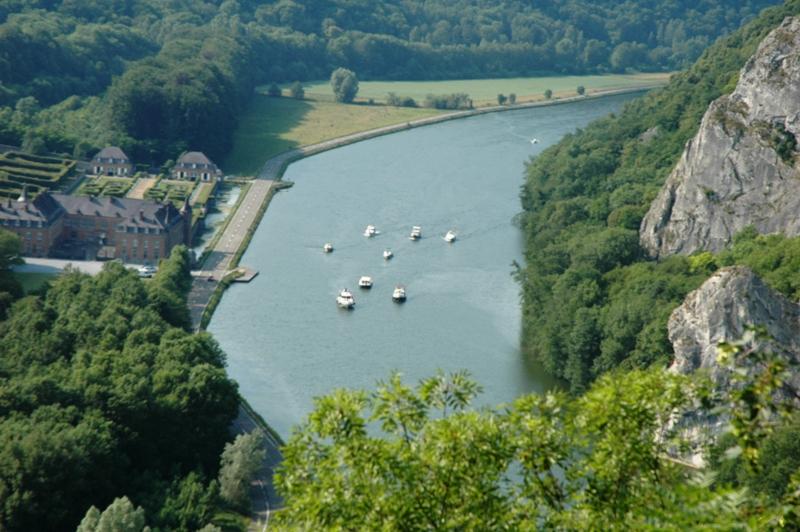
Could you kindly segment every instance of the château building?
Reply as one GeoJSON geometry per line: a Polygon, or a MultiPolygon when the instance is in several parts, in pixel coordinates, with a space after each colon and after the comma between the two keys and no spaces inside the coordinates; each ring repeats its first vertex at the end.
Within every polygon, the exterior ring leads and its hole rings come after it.
{"type": "Polygon", "coordinates": [[[171,202],[160,203],[148,200],[110,197],[83,197],[44,192],[32,200],[25,189],[19,199],[0,202],[0,227],[18,234],[22,240],[22,254],[26,256],[63,258],[80,260],[115,259],[137,263],[155,262],[168,255],[174,245],[191,243],[192,210],[187,200],[179,211],[171,202]]]}

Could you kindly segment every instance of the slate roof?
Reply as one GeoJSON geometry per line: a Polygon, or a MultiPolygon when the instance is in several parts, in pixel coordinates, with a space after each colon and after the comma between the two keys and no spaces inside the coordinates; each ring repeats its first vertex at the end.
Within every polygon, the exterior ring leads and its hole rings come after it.
{"type": "Polygon", "coordinates": [[[61,206],[67,214],[74,215],[100,216],[120,219],[120,224],[146,227],[169,228],[181,219],[180,211],[170,202],[160,203],[149,200],[144,200],[125,198],[74,196],[59,194],[52,194],[53,199],[61,206]]]}
{"type": "Polygon", "coordinates": [[[25,201],[8,199],[0,202],[0,220],[21,220],[47,222],[56,218],[63,213],[63,208],[50,194],[44,193],[32,200],[25,201]]]}
{"type": "Polygon", "coordinates": [[[101,159],[107,159],[111,158],[120,160],[129,161],[128,156],[118,147],[114,146],[110,146],[104,148],[99,152],[95,155],[94,160],[101,159]]]}
{"type": "Polygon", "coordinates": [[[210,159],[204,154],[201,152],[193,151],[191,152],[185,152],[177,159],[177,164],[198,164],[213,165],[210,159]]]}

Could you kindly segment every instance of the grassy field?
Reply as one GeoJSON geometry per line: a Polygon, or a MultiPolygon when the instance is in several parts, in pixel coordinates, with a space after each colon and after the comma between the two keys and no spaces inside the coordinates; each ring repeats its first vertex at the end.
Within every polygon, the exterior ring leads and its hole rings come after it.
{"type": "Polygon", "coordinates": [[[253,99],[249,109],[241,116],[239,126],[234,136],[233,148],[223,165],[225,172],[230,174],[251,175],[257,173],[267,159],[281,152],[300,146],[316,143],[352,133],[389,125],[401,123],[440,113],[436,110],[357,105],[346,105],[329,102],[283,98],[271,98],[258,93],[253,99]]]}
{"type": "MultiPolygon", "coordinates": [[[[556,96],[574,95],[577,87],[582,84],[590,93],[602,90],[647,86],[668,81],[669,74],[657,73],[644,74],[572,76],[495,79],[431,81],[363,81],[359,83],[358,100],[366,100],[371,98],[378,102],[383,102],[389,92],[412,97],[421,105],[427,94],[467,93],[473,100],[476,105],[496,103],[497,93],[516,93],[518,102],[543,99],[544,90],[551,89],[556,96]]],[[[329,81],[305,82],[304,87],[307,97],[321,99],[332,100],[333,96],[329,81]]]]}

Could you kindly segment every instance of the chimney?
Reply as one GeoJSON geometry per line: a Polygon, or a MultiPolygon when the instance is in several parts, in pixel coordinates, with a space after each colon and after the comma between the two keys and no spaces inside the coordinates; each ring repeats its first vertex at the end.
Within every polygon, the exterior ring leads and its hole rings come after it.
{"type": "Polygon", "coordinates": [[[26,203],[28,200],[28,192],[27,185],[23,185],[22,191],[17,201],[26,203]]]}

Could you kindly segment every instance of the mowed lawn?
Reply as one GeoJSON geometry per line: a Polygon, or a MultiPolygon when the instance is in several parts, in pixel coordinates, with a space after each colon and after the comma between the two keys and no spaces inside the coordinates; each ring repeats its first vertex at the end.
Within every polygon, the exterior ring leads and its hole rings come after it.
{"type": "MultiPolygon", "coordinates": [[[[544,90],[551,89],[556,97],[574,95],[578,86],[583,85],[589,93],[604,90],[650,86],[668,81],[670,73],[647,73],[642,74],[542,77],[469,80],[425,81],[361,81],[359,85],[358,100],[366,101],[371,98],[378,102],[383,102],[390,91],[402,96],[411,96],[421,105],[428,94],[467,93],[477,106],[496,102],[498,93],[508,94],[515,93],[518,101],[530,101],[543,99],[544,90]]],[[[322,99],[333,99],[333,94],[328,80],[303,83],[307,96],[322,99]]]]}
{"type": "Polygon", "coordinates": [[[397,124],[440,113],[441,111],[430,109],[400,108],[384,106],[348,105],[324,101],[297,100],[286,97],[274,98],[261,94],[256,94],[246,112],[241,116],[239,125],[234,135],[233,147],[223,165],[224,172],[244,176],[256,174],[268,158],[296,147],[312,144],[349,134],[389,125],[397,124]]]}

